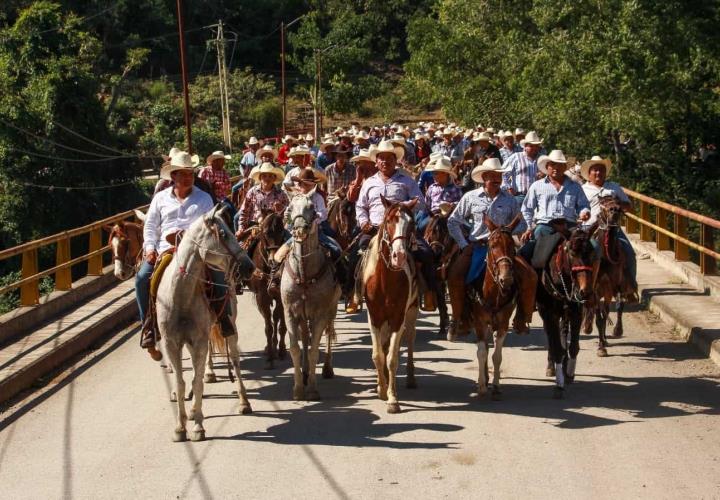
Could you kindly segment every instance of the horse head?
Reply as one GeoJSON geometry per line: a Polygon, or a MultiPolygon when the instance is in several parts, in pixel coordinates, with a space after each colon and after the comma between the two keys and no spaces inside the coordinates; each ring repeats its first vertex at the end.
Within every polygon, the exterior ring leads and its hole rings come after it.
{"type": "Polygon", "coordinates": [[[417,203],[417,197],[409,202],[399,203],[393,203],[381,195],[381,200],[385,208],[385,216],[380,230],[381,238],[381,242],[387,245],[390,253],[390,266],[395,269],[401,269],[407,261],[407,257],[415,232],[415,227],[413,213],[413,209],[417,203]]]}
{"type": "Polygon", "coordinates": [[[448,251],[452,243],[447,226],[447,218],[440,214],[434,214],[431,218],[424,231],[423,236],[428,243],[436,259],[440,259],[444,253],[448,251]]]}
{"type": "Polygon", "coordinates": [[[290,205],[290,219],[292,227],[292,231],[295,241],[302,243],[313,231],[317,231],[315,220],[317,216],[314,204],[312,201],[312,197],[316,191],[316,187],[307,193],[299,193],[294,196],[290,205]]]}
{"type": "Polygon", "coordinates": [[[509,292],[514,283],[514,279],[513,266],[516,253],[515,245],[512,235],[513,231],[521,221],[521,216],[519,213],[509,225],[499,226],[486,215],[484,217],[484,223],[490,231],[487,243],[488,247],[487,262],[490,275],[503,292],[509,292]]]}
{"type": "Polygon", "coordinates": [[[218,204],[202,218],[203,222],[199,227],[199,234],[189,234],[191,240],[197,245],[201,259],[209,266],[223,270],[227,274],[234,272],[241,279],[248,279],[254,270],[254,264],[239,244],[233,232],[226,222],[226,206],[218,204]]]}
{"type": "Polygon", "coordinates": [[[351,238],[356,225],[355,204],[346,198],[343,198],[338,201],[339,205],[338,212],[338,233],[345,238],[351,238]]]}
{"type": "Polygon", "coordinates": [[[620,225],[620,221],[623,211],[620,202],[614,194],[607,195],[599,196],[600,216],[603,226],[608,227],[617,227],[620,225]]]}
{"type": "Polygon", "coordinates": [[[264,215],[260,224],[260,238],[264,251],[267,252],[267,260],[271,263],[276,251],[281,247],[285,240],[285,229],[282,215],[271,211],[264,215]]]}
{"type": "Polygon", "coordinates": [[[111,249],[114,266],[114,274],[116,278],[123,281],[129,279],[134,273],[136,269],[136,264],[141,256],[143,239],[142,230],[142,225],[130,222],[126,222],[121,220],[112,225],[106,225],[102,228],[109,233],[108,245],[111,249]]]}
{"type": "Polygon", "coordinates": [[[572,277],[572,286],[573,290],[578,290],[581,299],[586,300],[593,294],[593,278],[595,251],[591,241],[591,237],[598,225],[596,222],[591,228],[587,229],[576,228],[571,232],[570,237],[563,245],[569,269],[572,277]]]}

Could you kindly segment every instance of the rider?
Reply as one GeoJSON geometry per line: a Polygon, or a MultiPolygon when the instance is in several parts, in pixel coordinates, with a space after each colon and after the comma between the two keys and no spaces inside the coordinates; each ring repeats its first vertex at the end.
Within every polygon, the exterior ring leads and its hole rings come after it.
{"type": "Polygon", "coordinates": [[[250,175],[251,179],[256,183],[248,192],[241,207],[236,220],[237,230],[236,237],[241,238],[250,226],[255,225],[262,215],[262,210],[272,210],[277,213],[283,213],[289,202],[287,195],[277,186],[284,178],[283,171],[269,162],[265,162],[260,167],[256,167],[250,175]]]}
{"type": "MultiPolygon", "coordinates": [[[[171,243],[166,238],[180,231],[187,230],[194,221],[213,208],[212,198],[208,194],[194,186],[194,166],[190,154],[181,151],[176,153],[161,169],[161,178],[173,181],[173,186],[160,192],[152,199],[144,225],[144,260],[136,276],[135,287],[141,322],[143,326],[141,346],[146,349],[155,361],[162,357],[155,347],[155,330],[151,322],[146,323],[146,315],[149,304],[150,281],[155,264],[159,256],[172,249],[171,243]]],[[[230,317],[230,308],[223,307],[225,301],[217,300],[211,302],[219,318],[224,336],[230,336],[236,333],[234,325],[230,317]]],[[[210,269],[212,279],[215,284],[214,296],[219,297],[228,292],[223,272],[210,269]]]]}
{"type": "MultiPolygon", "coordinates": [[[[490,232],[484,221],[485,215],[497,226],[509,225],[520,212],[520,206],[516,199],[506,191],[501,189],[502,174],[506,172],[498,158],[488,158],[480,165],[474,168],[471,174],[473,181],[482,186],[465,194],[448,219],[448,229],[451,236],[457,243],[461,253],[456,262],[450,267],[448,277],[448,286],[453,316],[448,333],[448,339],[454,339],[461,332],[466,331],[468,327],[463,317],[466,285],[482,277],[485,270],[487,251],[487,242],[490,232]],[[469,227],[469,235],[467,239],[463,232],[465,227],[469,227]]],[[[515,331],[520,334],[529,332],[529,324],[534,308],[534,294],[535,282],[529,277],[534,274],[531,268],[520,259],[516,259],[513,264],[522,267],[514,274],[518,281],[518,287],[523,293],[519,294],[520,300],[513,324],[515,331]]],[[[514,231],[521,232],[525,224],[521,224],[514,231]]]]}
{"type": "MultiPolygon", "coordinates": [[[[381,141],[372,154],[375,159],[378,172],[363,182],[356,207],[356,215],[358,226],[362,232],[358,242],[359,249],[364,250],[368,247],[371,239],[376,233],[384,218],[385,210],[381,196],[394,203],[405,202],[418,198],[416,209],[422,209],[425,204],[416,182],[409,177],[397,170],[397,163],[404,157],[404,148],[396,146],[389,140],[381,141]]],[[[437,287],[432,252],[423,238],[416,238],[416,247],[413,251],[413,256],[421,265],[421,271],[426,282],[428,289],[425,294],[424,303],[426,310],[434,310],[435,292],[437,287]]],[[[350,264],[350,270],[354,270],[359,259],[359,255],[354,251],[350,264]]],[[[352,300],[345,311],[350,312],[356,312],[359,306],[352,300]]]]}
{"type": "Polygon", "coordinates": [[[433,215],[438,214],[442,203],[456,203],[462,198],[462,193],[459,187],[455,184],[456,174],[452,166],[450,158],[446,156],[442,156],[426,168],[424,172],[431,172],[434,182],[427,190],[425,194],[425,204],[426,210],[418,211],[416,219],[418,234],[423,234],[426,227],[433,215]]]}
{"type": "Polygon", "coordinates": [[[341,189],[346,190],[356,175],[356,166],[348,161],[348,155],[351,150],[340,144],[334,148],[335,162],[326,167],[324,171],[327,178],[327,190],[329,202],[338,196],[335,194],[341,189]]]}
{"type": "Polygon", "coordinates": [[[521,204],[530,186],[536,181],[538,172],[538,156],[542,147],[543,141],[535,131],[530,131],[524,140],[523,147],[523,151],[512,154],[504,161],[504,166],[508,168],[507,172],[503,176],[503,188],[506,188],[521,204]]]}
{"type": "MultiPolygon", "coordinates": [[[[599,156],[594,156],[589,160],[583,162],[580,169],[581,176],[587,181],[582,187],[590,203],[590,218],[587,222],[588,226],[594,224],[600,212],[600,196],[611,195],[617,198],[623,211],[633,213],[632,203],[619,184],[606,180],[608,175],[612,168],[612,162],[608,159],[603,159],[599,156]]],[[[620,228],[618,236],[618,240],[626,256],[626,269],[634,292],[637,293],[637,265],[635,253],[625,233],[620,228]]]]}
{"type": "Polygon", "coordinates": [[[368,150],[362,150],[355,156],[351,160],[351,161],[355,167],[356,174],[355,178],[348,187],[347,198],[351,202],[356,203],[358,199],[361,188],[365,180],[377,173],[377,167],[373,158],[372,153],[376,147],[375,145],[371,145],[368,150]]]}

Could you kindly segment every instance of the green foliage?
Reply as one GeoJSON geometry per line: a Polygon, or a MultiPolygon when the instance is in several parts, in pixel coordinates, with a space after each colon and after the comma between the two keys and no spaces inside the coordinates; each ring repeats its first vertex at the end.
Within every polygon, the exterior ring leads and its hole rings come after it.
{"type": "MultiPolygon", "coordinates": [[[[20,293],[19,288],[1,295],[0,296],[0,316],[15,309],[20,305],[20,293]]],[[[54,280],[49,275],[40,280],[39,287],[40,296],[42,297],[54,291],[54,280]]],[[[0,277],[0,288],[18,281],[23,278],[21,271],[12,271],[0,277]]]]}

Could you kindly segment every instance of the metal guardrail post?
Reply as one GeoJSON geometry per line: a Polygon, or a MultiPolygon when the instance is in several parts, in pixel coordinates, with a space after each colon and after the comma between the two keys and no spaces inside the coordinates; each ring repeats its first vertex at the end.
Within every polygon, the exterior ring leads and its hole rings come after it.
{"type": "MultiPolygon", "coordinates": [[[[70,267],[58,270],[55,274],[55,289],[61,291],[66,291],[72,289],[72,282],[71,269],[70,267]]],[[[58,241],[56,251],[56,266],[66,263],[70,260],[70,238],[66,238],[58,241]]]]}
{"type": "MultiPolygon", "coordinates": [[[[94,252],[102,248],[102,228],[99,227],[90,231],[89,252],[90,253],[94,252]]],[[[88,270],[87,275],[95,275],[97,276],[102,275],[102,254],[99,254],[88,259],[88,270]]]]}
{"type": "MultiPolygon", "coordinates": [[[[670,237],[663,233],[657,230],[656,235],[656,245],[658,250],[662,251],[671,249],[670,241],[670,237]]],[[[663,208],[657,207],[656,210],[657,225],[665,230],[669,229],[668,218],[669,212],[663,208]]]]}
{"type": "MultiPolygon", "coordinates": [[[[687,239],[688,233],[687,229],[688,223],[688,219],[680,214],[674,214],[674,229],[676,234],[681,237],[687,239]]],[[[674,242],[675,252],[675,260],[680,261],[687,261],[690,259],[689,252],[689,247],[685,244],[677,240],[674,242]]]]}
{"type": "MultiPolygon", "coordinates": [[[[705,275],[714,275],[717,271],[715,259],[709,255],[701,254],[700,257],[700,263],[701,273],[705,275]]],[[[714,250],[713,228],[701,223],[701,245],[709,249],[714,250]]]]}
{"type": "MultiPolygon", "coordinates": [[[[39,295],[38,280],[34,280],[20,286],[20,302],[22,306],[32,306],[39,303],[39,295]]],[[[38,253],[36,248],[27,250],[22,253],[22,278],[28,278],[38,273],[38,253]]]]}
{"type": "MultiPolygon", "coordinates": [[[[642,220],[649,221],[650,219],[649,209],[650,205],[646,202],[641,200],[640,203],[640,210],[639,215],[642,220]]],[[[639,230],[640,234],[640,239],[643,241],[651,241],[651,230],[647,225],[641,225],[639,230]]]]}

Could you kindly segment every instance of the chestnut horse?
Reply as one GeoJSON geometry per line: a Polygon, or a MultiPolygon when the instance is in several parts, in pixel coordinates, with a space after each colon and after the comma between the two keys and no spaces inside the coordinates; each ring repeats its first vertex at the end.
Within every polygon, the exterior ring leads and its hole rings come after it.
{"type": "Polygon", "coordinates": [[[582,318],[583,305],[593,294],[594,252],[590,239],[590,232],[577,228],[568,233],[568,238],[555,248],[543,270],[539,271],[537,291],[537,309],[543,321],[543,326],[548,338],[548,376],[555,375],[556,383],[553,394],[558,400],[564,396],[565,384],[574,382],[577,355],[579,351],[579,335],[582,318]]]}
{"type": "Polygon", "coordinates": [[[603,253],[595,288],[595,302],[594,307],[586,307],[585,311],[584,326],[585,333],[591,333],[593,316],[597,325],[599,336],[597,355],[601,357],[607,356],[607,348],[608,344],[606,333],[610,310],[610,304],[615,296],[617,304],[617,319],[613,333],[613,337],[620,337],[623,333],[622,315],[624,308],[624,295],[631,287],[625,276],[626,264],[626,256],[618,240],[622,210],[620,203],[614,196],[604,196],[599,199],[601,209],[598,219],[599,226],[592,237],[598,241],[603,253]]]}
{"type": "Polygon", "coordinates": [[[491,232],[487,240],[488,251],[486,261],[486,269],[482,285],[482,296],[472,299],[472,319],[477,337],[477,356],[479,365],[478,386],[478,397],[482,397],[488,392],[488,338],[495,332],[493,359],[493,376],[492,399],[499,399],[501,394],[500,383],[500,368],[502,360],[502,349],[518,292],[515,262],[518,259],[512,233],[521,220],[519,213],[508,226],[498,226],[488,217],[484,216],[484,223],[491,232]]]}
{"type": "Polygon", "coordinates": [[[447,226],[447,217],[440,214],[434,214],[431,218],[426,227],[423,236],[432,250],[436,267],[437,284],[436,297],[440,318],[439,335],[445,338],[449,323],[449,319],[445,297],[447,285],[447,271],[458,250],[457,244],[450,235],[447,226]]]}
{"type": "MultiPolygon", "coordinates": [[[[120,280],[125,281],[134,275],[137,266],[140,262],[142,258],[143,248],[143,224],[134,223],[121,220],[111,226],[107,225],[103,227],[109,234],[109,245],[111,248],[114,265],[114,276],[120,280]]],[[[143,217],[138,217],[142,220],[144,216],[142,213],[143,217]]]]}
{"type": "Polygon", "coordinates": [[[385,216],[377,234],[373,239],[367,251],[362,271],[369,326],[372,337],[372,358],[377,370],[378,392],[380,399],[387,400],[387,413],[397,413],[401,410],[397,399],[396,374],[399,362],[399,348],[404,336],[407,340],[407,370],[406,387],[411,388],[416,387],[414,372],[413,352],[416,332],[415,326],[418,310],[418,286],[415,266],[410,251],[415,235],[415,224],[412,210],[418,199],[405,203],[392,203],[381,195],[381,200],[385,208],[385,216]]]}

